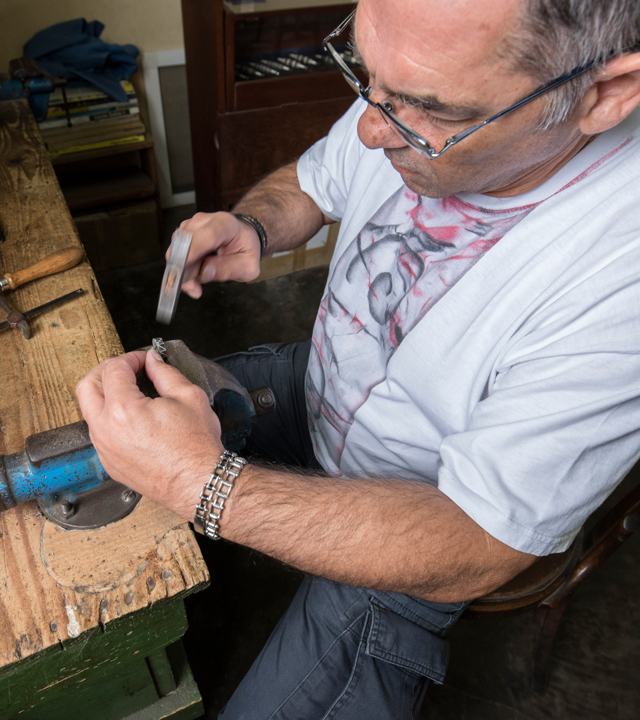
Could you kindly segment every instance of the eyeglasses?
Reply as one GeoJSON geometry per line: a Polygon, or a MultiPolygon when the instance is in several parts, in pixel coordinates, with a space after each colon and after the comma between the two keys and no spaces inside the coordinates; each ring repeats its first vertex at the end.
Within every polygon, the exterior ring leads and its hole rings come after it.
{"type": "Polygon", "coordinates": [[[571,80],[597,65],[601,60],[594,60],[569,72],[568,74],[558,77],[543,87],[480,123],[472,126],[454,135],[445,141],[443,148],[439,151],[435,150],[427,140],[397,117],[394,113],[393,105],[387,101],[380,103],[373,102],[370,98],[372,87],[364,87],[337,51],[332,45],[330,41],[340,35],[352,21],[356,11],[355,9],[332,33],[325,38],[323,45],[339,68],[350,87],[364,100],[373,107],[379,110],[386,122],[391,125],[407,144],[427,158],[435,159],[444,154],[447,150],[487,125],[571,80]]]}

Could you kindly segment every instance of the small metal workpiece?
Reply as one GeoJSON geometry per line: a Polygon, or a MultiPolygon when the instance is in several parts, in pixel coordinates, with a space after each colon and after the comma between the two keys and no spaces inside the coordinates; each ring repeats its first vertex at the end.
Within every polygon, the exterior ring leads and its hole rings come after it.
{"type": "Polygon", "coordinates": [[[162,282],[156,317],[157,321],[166,324],[170,324],[175,314],[193,235],[178,228],[173,235],[170,252],[162,282]]]}
{"type": "Polygon", "coordinates": [[[167,352],[165,344],[163,338],[152,338],[152,347],[161,357],[165,363],[167,360],[167,352]]]}

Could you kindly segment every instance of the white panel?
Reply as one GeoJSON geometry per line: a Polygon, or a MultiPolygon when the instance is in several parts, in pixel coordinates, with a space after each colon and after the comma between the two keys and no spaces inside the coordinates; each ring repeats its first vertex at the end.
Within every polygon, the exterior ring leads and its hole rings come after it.
{"type": "Polygon", "coordinates": [[[185,54],[184,47],[180,49],[142,53],[142,63],[144,70],[145,89],[149,111],[149,116],[158,170],[158,181],[162,208],[195,202],[195,193],[189,192],[174,194],[172,189],[169,158],[167,149],[166,130],[163,113],[162,96],[158,68],[185,64],[185,54]]]}

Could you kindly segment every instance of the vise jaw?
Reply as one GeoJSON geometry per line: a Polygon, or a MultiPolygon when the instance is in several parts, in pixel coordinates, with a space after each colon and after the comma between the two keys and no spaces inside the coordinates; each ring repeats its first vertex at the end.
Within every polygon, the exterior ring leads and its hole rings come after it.
{"type": "MultiPolygon", "coordinates": [[[[105,471],[91,442],[86,422],[79,422],[31,435],[26,439],[24,451],[0,457],[0,512],[35,498],[44,515],[54,523],[69,529],[88,529],[103,526],[123,518],[135,508],[141,497],[138,493],[112,480],[105,471]]],[[[272,411],[275,407],[275,400],[269,388],[259,388],[248,393],[228,371],[215,363],[192,353],[181,340],[166,341],[166,361],[181,371],[186,378],[204,390],[211,406],[220,419],[223,445],[229,450],[241,450],[258,414],[272,411]]],[[[158,397],[157,392],[143,370],[138,377],[138,386],[148,397],[158,397]]]]}

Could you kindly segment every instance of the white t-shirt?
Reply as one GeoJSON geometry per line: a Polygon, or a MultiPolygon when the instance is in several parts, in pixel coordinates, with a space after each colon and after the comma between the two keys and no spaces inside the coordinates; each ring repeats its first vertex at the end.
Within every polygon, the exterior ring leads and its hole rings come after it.
{"type": "Polygon", "coordinates": [[[640,115],[635,113],[614,129],[598,137],[541,187],[512,199],[469,194],[434,201],[411,192],[380,150],[367,150],[357,138],[356,125],[365,104],[358,100],[327,136],[303,155],[297,167],[300,184],[326,215],[343,221],[315,329],[307,382],[307,400],[310,428],[318,460],[331,474],[401,477],[434,483],[488,532],[512,547],[537,555],[566,549],[585,519],[609,494],[640,453],[640,115]]]}

